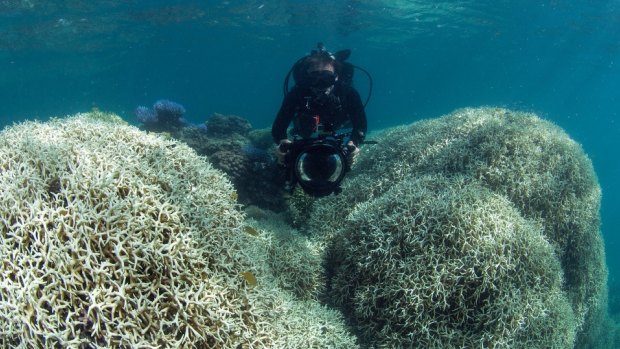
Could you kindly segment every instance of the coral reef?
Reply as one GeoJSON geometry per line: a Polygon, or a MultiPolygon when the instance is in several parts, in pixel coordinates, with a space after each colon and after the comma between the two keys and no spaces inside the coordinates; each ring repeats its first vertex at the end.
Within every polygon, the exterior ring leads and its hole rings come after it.
{"type": "MultiPolygon", "coordinates": [[[[534,302],[537,298],[511,280],[529,278],[525,274],[548,278],[537,290],[557,298],[552,301],[541,294],[531,313],[523,312],[521,320],[527,324],[538,319],[550,305],[563,299],[569,301],[571,316],[560,306],[547,315],[566,320],[566,338],[575,331],[575,342],[590,348],[590,336],[600,324],[599,315],[606,307],[606,270],[599,218],[600,188],[591,163],[579,145],[570,139],[560,128],[531,114],[496,108],[458,109],[450,115],[388,130],[377,136],[378,145],[365,146],[355,167],[343,184],[343,192],[306,205],[306,213],[310,215],[303,228],[315,238],[331,244],[330,253],[350,258],[345,264],[350,266],[367,263],[399,267],[402,273],[411,270],[407,253],[401,255],[401,245],[381,242],[393,235],[388,220],[394,219],[382,205],[391,200],[395,204],[412,202],[408,195],[418,198],[417,194],[402,189],[413,180],[427,175],[432,178],[463,177],[469,185],[491,191],[483,201],[474,203],[479,206],[498,195],[507,200],[496,212],[471,211],[471,219],[488,220],[496,213],[498,219],[513,206],[510,217],[521,217],[514,225],[525,220],[542,226],[539,230],[550,245],[559,263],[558,276],[552,276],[542,269],[554,268],[549,255],[544,265],[528,259],[513,265],[517,272],[495,275],[505,277],[493,281],[499,287],[506,287],[534,302]],[[354,232],[343,228],[353,224],[367,239],[362,242],[372,246],[360,246],[350,241],[351,246],[364,250],[385,246],[386,251],[363,254],[343,250],[354,232]],[[558,294],[556,280],[562,280],[558,294]],[[365,221],[358,213],[365,212],[365,221]]],[[[388,294],[383,288],[396,289],[395,285],[386,285],[381,274],[358,290],[335,287],[347,283],[346,274],[360,275],[356,270],[341,270],[327,276],[330,293],[352,317],[360,330],[367,330],[366,339],[379,346],[383,343],[411,343],[411,339],[393,323],[373,323],[372,316],[385,316],[380,307],[395,302],[411,302],[434,292],[423,272],[412,276],[430,289],[413,288],[414,292],[388,294]],[[374,296],[374,305],[364,297],[374,296]]],[[[511,347],[527,346],[526,338],[512,328],[500,327],[507,330],[505,338],[511,338],[511,347]]],[[[448,315],[435,307],[436,313],[428,325],[429,335],[444,339],[443,334],[431,321],[440,321],[448,315]]],[[[502,348],[503,333],[486,331],[478,344],[493,343],[502,348]]],[[[416,220],[411,225],[393,229],[412,229],[410,238],[417,239],[422,234],[416,220]]],[[[416,216],[438,204],[430,200],[422,202],[430,207],[418,206],[408,213],[416,216]]],[[[449,229],[451,225],[427,219],[425,229],[449,229]]],[[[473,322],[464,324],[462,331],[491,329],[473,322]]],[[[410,322],[418,318],[404,305],[394,311],[411,315],[410,322]]],[[[549,343],[557,343],[557,331],[546,332],[549,343]]],[[[508,246],[516,246],[516,236],[502,239],[508,246]]],[[[464,250],[459,263],[471,262],[464,250]]],[[[489,262],[483,258],[471,265],[485,266],[489,262]]],[[[545,348],[545,340],[541,339],[532,346],[545,348]]],[[[449,310],[468,314],[469,310],[456,307],[449,310]]],[[[487,320],[503,319],[501,313],[496,313],[487,320]]],[[[434,200],[446,202],[439,190],[434,200]]],[[[459,346],[446,339],[445,347],[459,346]]],[[[472,245],[476,251],[490,246],[472,245]]],[[[572,347],[571,343],[565,342],[561,347],[572,347]]],[[[439,269],[450,267],[434,263],[439,269]]],[[[403,212],[401,207],[394,207],[395,212],[403,212]]],[[[507,306],[502,311],[515,311],[507,306]]],[[[487,242],[494,243],[492,234],[487,242]]],[[[474,306],[460,302],[460,306],[474,306]]],[[[528,236],[537,237],[533,231],[528,236]]]]}
{"type": "Polygon", "coordinates": [[[142,132],[130,126],[97,120],[87,113],[46,123],[26,122],[6,129],[0,135],[0,185],[4,194],[0,197],[0,347],[23,348],[56,347],[77,348],[138,347],[183,348],[355,348],[355,341],[346,331],[340,315],[312,301],[301,301],[278,286],[277,277],[269,273],[267,249],[260,238],[243,232],[244,219],[235,200],[236,194],[226,177],[185,145],[142,132]],[[255,281],[251,283],[246,275],[251,275],[255,281]]]}
{"type": "Polygon", "coordinates": [[[185,144],[130,127],[111,114],[95,112],[43,123],[27,122],[4,130],[0,135],[0,258],[0,347],[79,347],[356,348],[355,338],[347,331],[342,314],[317,303],[318,298],[340,309],[365,347],[608,348],[620,343],[619,326],[607,317],[606,269],[599,227],[600,190],[591,164],[581,148],[559,128],[533,115],[494,108],[461,109],[447,116],[387,130],[376,136],[377,145],[365,146],[341,193],[316,200],[294,192],[289,214],[296,226],[284,224],[285,213],[276,214],[257,206],[246,207],[247,220],[237,204],[237,196],[249,198],[270,189],[265,173],[276,173],[262,144],[260,132],[254,133],[236,118],[217,117],[215,125],[231,125],[231,131],[206,132],[196,127],[182,127],[173,135],[197,147],[207,158],[201,157],[185,144]],[[231,172],[225,176],[216,165],[231,172]]]}

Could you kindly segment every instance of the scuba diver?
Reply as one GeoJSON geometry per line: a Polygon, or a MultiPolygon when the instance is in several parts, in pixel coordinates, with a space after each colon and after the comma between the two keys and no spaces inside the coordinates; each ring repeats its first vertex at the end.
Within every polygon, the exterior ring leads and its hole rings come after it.
{"type": "Polygon", "coordinates": [[[339,51],[334,54],[327,51],[320,42],[317,50],[313,50],[311,54],[298,60],[288,73],[284,85],[284,99],[272,126],[272,136],[277,146],[276,153],[278,160],[286,169],[285,191],[292,192],[298,183],[307,194],[314,196],[324,196],[341,191],[339,185],[345,174],[350,168],[359,152],[359,146],[364,140],[367,130],[367,121],[363,103],[359,94],[352,85],[354,67],[367,73],[372,89],[372,79],[366,71],[345,61],[350,55],[350,50],[339,51]],[[289,78],[292,72],[295,84],[289,92],[289,78]],[[287,130],[292,122],[293,126],[289,136],[287,130]],[[341,133],[343,129],[350,129],[350,132],[341,133]]]}

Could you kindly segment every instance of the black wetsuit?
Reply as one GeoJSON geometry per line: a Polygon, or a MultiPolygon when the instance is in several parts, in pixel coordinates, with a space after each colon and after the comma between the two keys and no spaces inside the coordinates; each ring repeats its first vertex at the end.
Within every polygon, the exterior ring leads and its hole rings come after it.
{"type": "Polygon", "coordinates": [[[295,86],[285,98],[272,126],[272,135],[276,145],[281,140],[287,138],[287,129],[291,122],[295,123],[293,133],[305,138],[312,134],[317,124],[321,124],[324,132],[332,132],[344,127],[352,127],[351,140],[358,146],[364,139],[367,129],[367,122],[363,104],[357,91],[349,85],[337,83],[331,93],[327,95],[323,93],[314,93],[311,89],[295,86]]]}

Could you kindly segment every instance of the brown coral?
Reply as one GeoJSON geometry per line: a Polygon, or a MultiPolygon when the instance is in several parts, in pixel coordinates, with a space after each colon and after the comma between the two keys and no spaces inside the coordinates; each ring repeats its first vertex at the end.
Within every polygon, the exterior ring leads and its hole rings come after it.
{"type": "Polygon", "coordinates": [[[229,175],[233,182],[238,182],[244,179],[248,172],[250,164],[249,160],[242,153],[228,150],[221,150],[212,154],[208,157],[214,166],[229,175]]]}
{"type": "Polygon", "coordinates": [[[250,122],[246,119],[235,115],[226,115],[215,113],[206,121],[207,129],[207,133],[211,136],[228,136],[234,134],[247,135],[251,128],[250,122]]]}

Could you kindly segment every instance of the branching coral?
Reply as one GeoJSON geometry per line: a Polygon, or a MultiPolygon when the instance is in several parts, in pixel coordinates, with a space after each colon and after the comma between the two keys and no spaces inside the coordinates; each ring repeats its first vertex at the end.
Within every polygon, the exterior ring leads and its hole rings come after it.
{"type": "Polygon", "coordinates": [[[351,215],[342,237],[331,251],[334,278],[331,285],[331,298],[346,311],[356,324],[361,336],[370,344],[379,347],[461,348],[466,347],[505,348],[571,348],[576,328],[572,310],[565,293],[561,290],[561,269],[551,245],[544,239],[540,227],[524,220],[508,200],[460,177],[423,176],[417,179],[404,180],[390,189],[383,197],[357,207],[351,215]]]}
{"type": "MultiPolygon", "coordinates": [[[[606,271],[599,219],[600,189],[591,163],[579,145],[573,141],[558,127],[531,114],[514,112],[497,108],[461,109],[447,116],[389,130],[377,137],[378,145],[364,148],[356,166],[345,181],[341,195],[322,199],[313,205],[312,214],[305,227],[317,238],[338,244],[339,232],[344,217],[350,216],[355,209],[379,200],[402,182],[424,175],[445,177],[462,176],[471,182],[507,199],[524,219],[538,222],[543,227],[542,232],[553,248],[560,263],[563,281],[561,292],[568,299],[575,318],[578,343],[582,343],[596,325],[597,314],[605,307],[605,287],[606,271]]],[[[379,223],[383,225],[381,214],[368,211],[379,223]]],[[[408,198],[396,195],[390,199],[397,202],[408,198]]],[[[385,257],[399,259],[398,255],[392,253],[385,257]]],[[[397,331],[391,334],[397,337],[401,332],[397,331]]]]}
{"type": "Polygon", "coordinates": [[[264,264],[265,256],[250,255],[248,246],[256,244],[256,238],[242,232],[243,214],[238,211],[233,188],[226,178],[186,146],[150,135],[125,125],[99,121],[84,115],[43,123],[28,122],[11,127],[0,134],[0,184],[3,193],[0,199],[0,347],[31,348],[131,347],[192,348],[336,347],[341,348],[355,347],[353,340],[345,331],[338,314],[313,303],[301,303],[269,281],[274,277],[258,272],[269,269],[264,264]],[[256,275],[257,286],[248,285],[241,273],[256,275]]]}
{"type": "Polygon", "coordinates": [[[306,300],[314,300],[318,299],[325,286],[322,262],[321,246],[299,234],[294,228],[284,223],[284,218],[280,215],[271,214],[271,217],[266,216],[259,220],[249,220],[254,226],[258,227],[261,232],[259,239],[263,242],[254,248],[262,249],[255,254],[266,255],[266,264],[269,269],[266,273],[274,276],[274,282],[280,287],[293,293],[296,297],[306,300]]]}

